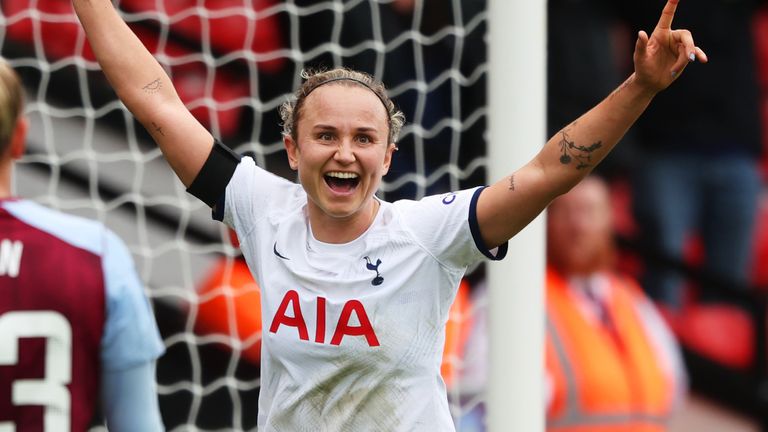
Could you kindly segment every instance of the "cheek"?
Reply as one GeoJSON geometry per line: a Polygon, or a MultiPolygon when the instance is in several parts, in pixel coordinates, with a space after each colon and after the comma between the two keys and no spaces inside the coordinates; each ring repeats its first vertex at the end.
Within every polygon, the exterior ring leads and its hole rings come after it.
{"type": "Polygon", "coordinates": [[[324,151],[323,147],[321,146],[309,144],[305,144],[302,151],[297,157],[298,162],[300,167],[304,167],[306,169],[313,169],[325,163],[331,156],[328,151],[324,151]]]}
{"type": "Polygon", "coordinates": [[[387,169],[387,154],[380,151],[378,151],[374,154],[366,157],[366,166],[368,166],[371,172],[375,172],[376,174],[381,175],[385,173],[387,169]]]}

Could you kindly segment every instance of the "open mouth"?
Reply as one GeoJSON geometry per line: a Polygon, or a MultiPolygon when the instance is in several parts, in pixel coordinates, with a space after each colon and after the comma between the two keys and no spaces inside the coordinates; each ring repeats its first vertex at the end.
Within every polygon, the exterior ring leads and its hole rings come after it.
{"type": "Polygon", "coordinates": [[[330,172],[324,175],[324,177],[326,183],[333,191],[341,193],[347,193],[355,189],[359,183],[360,179],[356,173],[344,172],[330,172]]]}

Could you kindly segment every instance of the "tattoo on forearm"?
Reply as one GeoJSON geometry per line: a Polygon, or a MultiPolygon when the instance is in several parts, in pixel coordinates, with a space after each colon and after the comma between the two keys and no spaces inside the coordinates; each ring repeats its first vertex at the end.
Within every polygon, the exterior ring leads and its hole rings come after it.
{"type": "Polygon", "coordinates": [[[160,134],[162,136],[164,136],[164,134],[161,126],[157,125],[155,122],[152,122],[152,125],[155,131],[156,132],[160,134]]]}
{"type": "Polygon", "coordinates": [[[158,78],[146,85],[142,88],[145,92],[145,93],[152,94],[157,93],[162,87],[162,83],[160,78],[158,78]]]}
{"type": "Polygon", "coordinates": [[[621,92],[633,82],[635,76],[631,76],[626,80],[615,90],[609,95],[609,98],[613,98],[613,97],[621,92]]]}
{"type": "Polygon", "coordinates": [[[561,152],[560,161],[562,165],[567,165],[576,160],[576,169],[585,169],[593,166],[591,158],[593,152],[602,147],[602,141],[595,142],[589,146],[576,145],[574,141],[569,140],[569,136],[564,129],[561,133],[562,137],[559,143],[561,152]]]}
{"type": "Polygon", "coordinates": [[[509,190],[514,191],[515,189],[515,182],[514,175],[511,175],[509,179],[509,190]]]}

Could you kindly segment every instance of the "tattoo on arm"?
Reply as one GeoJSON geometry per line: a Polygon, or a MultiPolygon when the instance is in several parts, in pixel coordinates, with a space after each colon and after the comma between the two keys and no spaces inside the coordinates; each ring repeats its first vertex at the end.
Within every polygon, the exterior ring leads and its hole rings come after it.
{"type": "Polygon", "coordinates": [[[152,125],[154,129],[154,131],[158,133],[162,136],[164,136],[164,134],[161,126],[158,125],[154,122],[152,122],[152,125]]]}
{"type": "Polygon", "coordinates": [[[616,95],[621,92],[634,81],[634,75],[632,75],[626,80],[615,90],[609,95],[609,98],[613,98],[616,95]]]}
{"type": "Polygon", "coordinates": [[[142,88],[147,94],[154,94],[158,92],[162,87],[162,83],[160,79],[161,78],[158,78],[146,85],[142,88]]]}
{"type": "Polygon", "coordinates": [[[511,175],[509,179],[509,190],[514,191],[515,189],[514,175],[511,175]]]}
{"type": "Polygon", "coordinates": [[[561,133],[562,137],[559,143],[561,153],[560,160],[561,164],[566,165],[570,164],[572,161],[576,160],[576,169],[582,169],[592,167],[593,165],[591,158],[593,152],[602,147],[602,141],[595,142],[589,146],[576,145],[575,142],[570,140],[567,132],[564,129],[561,133]]]}

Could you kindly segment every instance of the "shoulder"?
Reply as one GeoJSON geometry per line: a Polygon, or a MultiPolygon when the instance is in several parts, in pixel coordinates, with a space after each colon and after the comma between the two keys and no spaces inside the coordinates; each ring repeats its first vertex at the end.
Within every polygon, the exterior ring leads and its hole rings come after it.
{"type": "Polygon", "coordinates": [[[650,302],[650,298],[646,295],[644,291],[637,281],[629,275],[621,273],[613,273],[608,276],[613,290],[629,297],[636,301],[650,302]]]}
{"type": "Polygon", "coordinates": [[[28,200],[3,202],[3,208],[17,219],[25,224],[48,234],[73,247],[85,250],[97,255],[102,255],[108,246],[116,243],[123,244],[115,235],[100,222],[54,210],[28,200]]]}
{"type": "Polygon", "coordinates": [[[237,184],[244,184],[248,186],[254,186],[254,184],[260,188],[268,187],[269,188],[294,188],[300,186],[296,183],[288,180],[263,168],[259,167],[251,157],[246,156],[241,159],[230,182],[237,184]]]}
{"type": "Polygon", "coordinates": [[[251,223],[272,213],[282,214],[285,208],[293,209],[306,203],[306,194],[300,185],[268,171],[256,165],[255,161],[249,157],[243,157],[238,165],[232,178],[227,188],[225,205],[222,209],[223,213],[213,217],[220,220],[241,219],[241,223],[251,223]]]}
{"type": "Polygon", "coordinates": [[[465,216],[469,218],[469,210],[475,205],[480,193],[484,187],[474,188],[426,196],[418,200],[411,200],[405,199],[396,201],[391,205],[410,222],[418,223],[426,217],[438,215],[446,215],[455,212],[465,216]]]}

